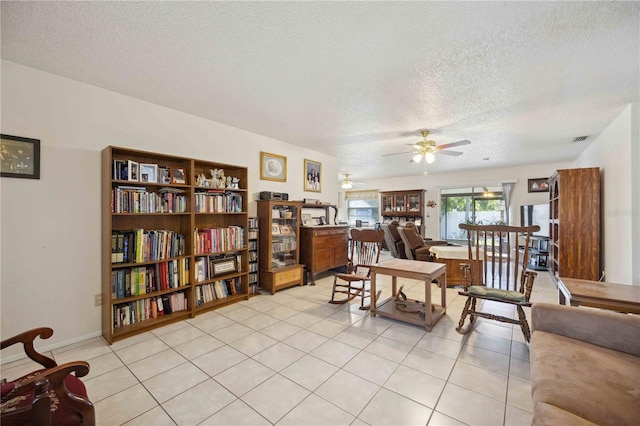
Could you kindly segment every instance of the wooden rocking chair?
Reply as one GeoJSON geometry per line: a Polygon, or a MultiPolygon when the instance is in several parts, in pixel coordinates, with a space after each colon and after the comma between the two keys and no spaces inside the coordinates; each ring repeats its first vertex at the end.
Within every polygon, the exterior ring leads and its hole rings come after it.
{"type": "Polygon", "coordinates": [[[370,268],[373,264],[378,263],[384,239],[384,232],[381,230],[363,229],[353,229],[351,232],[351,239],[349,253],[349,262],[347,266],[347,273],[335,274],[331,299],[328,303],[337,304],[342,304],[347,303],[359,296],[361,297],[360,309],[365,310],[369,307],[364,305],[365,298],[370,298],[370,268]],[[335,298],[338,293],[345,294],[344,298],[337,300],[335,298]]]}
{"type": "Polygon", "coordinates": [[[463,264],[464,290],[458,293],[467,298],[457,329],[460,334],[466,334],[472,329],[477,317],[485,318],[519,325],[527,342],[529,342],[531,333],[523,307],[531,307],[529,300],[537,272],[526,270],[531,233],[539,231],[539,226],[522,227],[501,225],[472,225],[460,224],[459,228],[467,231],[469,263],[463,264]],[[478,299],[516,306],[517,319],[482,311],[476,307],[478,299]],[[469,324],[463,328],[467,316],[470,316],[469,324]]]}

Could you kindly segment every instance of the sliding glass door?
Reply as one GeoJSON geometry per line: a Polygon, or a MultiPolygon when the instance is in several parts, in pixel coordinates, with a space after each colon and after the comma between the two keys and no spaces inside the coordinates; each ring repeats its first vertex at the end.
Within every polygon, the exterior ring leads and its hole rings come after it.
{"type": "Polygon", "coordinates": [[[460,223],[474,224],[499,224],[506,223],[505,205],[501,185],[495,186],[470,187],[454,188],[446,188],[441,190],[441,238],[456,243],[464,243],[466,239],[466,233],[458,227],[460,223]]]}

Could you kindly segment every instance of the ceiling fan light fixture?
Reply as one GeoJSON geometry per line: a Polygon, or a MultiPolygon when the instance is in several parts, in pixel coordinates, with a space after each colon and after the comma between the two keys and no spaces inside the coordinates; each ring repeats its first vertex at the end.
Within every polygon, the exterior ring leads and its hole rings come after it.
{"type": "Polygon", "coordinates": [[[422,158],[422,154],[417,154],[412,158],[413,162],[418,163],[420,162],[422,158]]]}
{"type": "Polygon", "coordinates": [[[429,152],[425,154],[425,159],[427,163],[433,163],[435,161],[435,157],[433,153],[429,152]]]}
{"type": "Polygon", "coordinates": [[[347,180],[344,180],[341,184],[341,188],[344,189],[351,189],[353,186],[352,182],[347,180]]]}

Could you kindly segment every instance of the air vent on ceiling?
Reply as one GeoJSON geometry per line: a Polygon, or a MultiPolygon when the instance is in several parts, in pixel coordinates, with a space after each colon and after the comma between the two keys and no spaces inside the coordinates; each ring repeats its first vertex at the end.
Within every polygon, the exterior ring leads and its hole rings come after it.
{"type": "Polygon", "coordinates": [[[581,142],[587,139],[589,137],[587,136],[578,136],[580,137],[575,137],[573,140],[574,144],[576,142],[581,142]]]}

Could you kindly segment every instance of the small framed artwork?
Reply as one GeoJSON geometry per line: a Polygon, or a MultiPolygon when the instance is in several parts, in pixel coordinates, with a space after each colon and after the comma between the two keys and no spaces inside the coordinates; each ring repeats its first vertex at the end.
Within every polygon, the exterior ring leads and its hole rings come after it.
{"type": "Polygon", "coordinates": [[[170,168],[168,167],[159,167],[158,170],[159,175],[158,176],[158,182],[164,184],[169,184],[171,183],[171,179],[170,168]]]}
{"type": "Polygon", "coordinates": [[[0,170],[0,176],[5,177],[36,179],[40,179],[40,141],[41,140],[1,134],[0,137],[1,141],[0,158],[1,169],[0,170]]]}
{"type": "Polygon", "coordinates": [[[139,163],[131,160],[128,160],[127,164],[128,176],[128,181],[139,181],[139,163]]]}
{"type": "Polygon", "coordinates": [[[305,226],[312,226],[313,222],[312,215],[310,214],[302,214],[302,225],[305,226]]]}
{"type": "Polygon", "coordinates": [[[292,229],[290,225],[286,225],[282,224],[284,225],[280,225],[280,234],[292,234],[292,229]]]}
{"type": "Polygon", "coordinates": [[[321,192],[321,164],[322,163],[306,159],[304,161],[304,168],[305,172],[304,181],[304,191],[315,192],[321,192]]]}
{"type": "Polygon", "coordinates": [[[260,179],[273,181],[286,182],[286,157],[265,152],[260,152],[260,179]]]}
{"type": "Polygon", "coordinates": [[[171,183],[174,184],[186,184],[186,172],[184,168],[178,167],[171,167],[170,171],[171,175],[171,183]]]}
{"type": "Polygon", "coordinates": [[[237,268],[236,257],[227,257],[220,259],[214,259],[211,261],[213,269],[213,276],[228,273],[236,272],[237,268]]]}
{"type": "Polygon", "coordinates": [[[548,178],[535,178],[533,179],[528,179],[528,191],[529,193],[540,192],[547,192],[549,191],[549,187],[548,178]]]}
{"type": "Polygon", "coordinates": [[[276,223],[272,223],[272,234],[275,235],[279,235],[280,233],[280,225],[276,223]]]}
{"type": "Polygon", "coordinates": [[[152,164],[140,163],[139,169],[140,175],[140,181],[143,182],[158,183],[158,168],[157,164],[152,164]]]}

